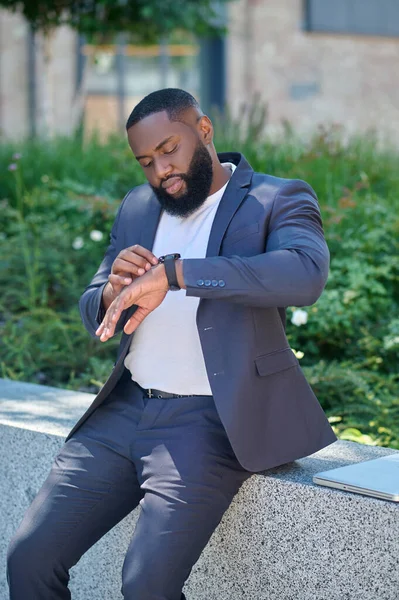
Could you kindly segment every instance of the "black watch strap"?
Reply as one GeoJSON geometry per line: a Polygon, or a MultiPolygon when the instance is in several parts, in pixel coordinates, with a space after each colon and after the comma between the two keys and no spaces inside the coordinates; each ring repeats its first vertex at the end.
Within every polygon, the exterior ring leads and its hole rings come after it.
{"type": "Polygon", "coordinates": [[[173,254],[168,254],[164,256],[159,257],[159,262],[164,264],[165,268],[165,271],[167,278],[170,291],[177,291],[181,289],[178,282],[177,278],[175,261],[179,259],[181,256],[178,252],[173,254]]]}

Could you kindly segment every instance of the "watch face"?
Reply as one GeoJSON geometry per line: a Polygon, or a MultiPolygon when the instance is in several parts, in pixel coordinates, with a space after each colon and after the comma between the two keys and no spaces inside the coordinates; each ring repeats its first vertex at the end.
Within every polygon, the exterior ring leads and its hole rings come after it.
{"type": "Polygon", "coordinates": [[[179,253],[171,253],[173,254],[169,254],[162,256],[161,256],[158,258],[159,262],[163,263],[166,260],[176,260],[182,257],[181,256],[179,253]]]}

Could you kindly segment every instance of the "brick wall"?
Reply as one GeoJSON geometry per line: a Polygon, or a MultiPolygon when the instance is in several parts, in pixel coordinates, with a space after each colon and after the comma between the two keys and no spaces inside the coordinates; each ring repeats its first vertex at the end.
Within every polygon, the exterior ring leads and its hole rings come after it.
{"type": "MultiPolygon", "coordinates": [[[[282,119],[287,119],[303,132],[313,129],[316,123],[342,123],[350,131],[374,128],[393,137],[399,135],[399,38],[390,38],[308,33],[303,30],[302,0],[236,0],[230,4],[229,33],[227,43],[227,99],[236,114],[241,104],[249,101],[256,92],[269,106],[269,121],[271,128],[277,128],[282,119]]],[[[8,137],[18,138],[29,134],[27,55],[27,27],[19,16],[0,10],[0,133],[8,137]]],[[[54,61],[51,67],[51,98],[54,108],[54,129],[67,134],[73,125],[72,106],[75,89],[76,57],[76,34],[64,28],[57,31],[54,42],[54,61]]],[[[42,91],[40,57],[38,57],[38,125],[42,122],[40,95],[42,91]]],[[[114,115],[106,127],[114,129],[114,115]]],[[[108,119],[105,113],[101,119],[108,119]]]]}
{"type": "Polygon", "coordinates": [[[26,85],[28,56],[26,39],[27,35],[27,26],[19,17],[7,11],[0,10],[0,135],[18,139],[25,135],[28,122],[28,102],[26,85]]]}
{"type": "Polygon", "coordinates": [[[303,30],[302,0],[238,0],[230,5],[230,15],[227,58],[228,64],[227,81],[229,102],[235,114],[241,104],[257,93],[269,106],[269,121],[271,128],[276,128],[282,119],[287,119],[300,130],[305,132],[313,129],[316,123],[342,123],[349,132],[376,128],[381,134],[399,135],[399,38],[391,38],[309,33],[303,30]]]}
{"type": "MultiPolygon", "coordinates": [[[[29,104],[28,26],[22,17],[5,10],[0,10],[0,135],[8,138],[19,139],[28,136],[31,131],[29,104]]],[[[76,55],[76,34],[67,27],[58,28],[52,37],[50,49],[52,59],[45,80],[41,37],[37,35],[36,70],[36,123],[38,131],[43,132],[48,125],[54,132],[69,134],[74,127],[73,118],[73,101],[75,93],[77,60],[76,55]]]]}

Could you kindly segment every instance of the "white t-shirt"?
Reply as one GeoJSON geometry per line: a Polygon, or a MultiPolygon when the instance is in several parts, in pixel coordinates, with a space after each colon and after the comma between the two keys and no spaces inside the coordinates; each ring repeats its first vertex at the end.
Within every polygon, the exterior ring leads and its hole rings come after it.
{"type": "MultiPolygon", "coordinates": [[[[186,290],[168,292],[161,305],[146,317],[133,336],[129,352],[124,361],[126,368],[130,370],[133,380],[145,389],[152,388],[171,393],[186,395],[212,395],[207,375],[196,322],[196,314],[200,298],[186,296],[186,290]]],[[[205,258],[210,232],[219,203],[227,186],[227,182],[222,188],[207,198],[205,202],[192,214],[184,218],[173,216],[163,212],[158,226],[152,252],[157,256],[178,252],[182,258],[205,258]]],[[[233,163],[224,163],[233,173],[236,167],[233,163]]]]}

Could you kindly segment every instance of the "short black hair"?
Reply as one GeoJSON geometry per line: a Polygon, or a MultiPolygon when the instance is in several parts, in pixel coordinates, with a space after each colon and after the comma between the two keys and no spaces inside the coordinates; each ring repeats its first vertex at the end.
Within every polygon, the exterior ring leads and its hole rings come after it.
{"type": "Polygon", "coordinates": [[[150,115],[159,112],[166,111],[171,122],[180,120],[181,113],[190,108],[194,107],[200,110],[197,100],[189,93],[181,89],[175,88],[166,88],[151,93],[142,99],[136,106],[131,113],[126,124],[126,130],[127,130],[141,120],[150,115]]]}

